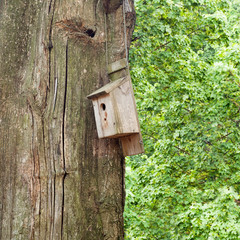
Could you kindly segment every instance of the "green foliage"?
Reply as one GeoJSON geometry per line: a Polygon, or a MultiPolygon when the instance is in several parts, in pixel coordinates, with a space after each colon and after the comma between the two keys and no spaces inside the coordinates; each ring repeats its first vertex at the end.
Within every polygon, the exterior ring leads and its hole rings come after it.
{"type": "Polygon", "coordinates": [[[134,84],[140,120],[144,139],[146,155],[127,158],[126,184],[127,198],[125,212],[126,239],[215,239],[240,239],[240,208],[237,204],[240,192],[240,54],[240,26],[239,21],[240,1],[200,0],[154,0],[142,1],[136,0],[137,22],[130,58],[131,71],[134,84]]]}

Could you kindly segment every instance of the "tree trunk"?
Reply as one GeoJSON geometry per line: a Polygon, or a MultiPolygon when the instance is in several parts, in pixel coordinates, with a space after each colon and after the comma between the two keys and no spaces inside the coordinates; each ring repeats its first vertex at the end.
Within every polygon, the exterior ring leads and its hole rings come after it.
{"type": "MultiPolygon", "coordinates": [[[[0,0],[0,189],[0,239],[5,240],[31,239],[78,240],[123,239],[124,179],[124,160],[118,139],[98,139],[91,101],[86,96],[109,81],[107,73],[107,64],[126,57],[124,34],[123,6],[121,0],[24,0],[14,1],[0,0]]],[[[129,45],[135,18],[132,0],[126,0],[130,5],[130,11],[126,13],[126,25],[128,44],[129,45]]]]}

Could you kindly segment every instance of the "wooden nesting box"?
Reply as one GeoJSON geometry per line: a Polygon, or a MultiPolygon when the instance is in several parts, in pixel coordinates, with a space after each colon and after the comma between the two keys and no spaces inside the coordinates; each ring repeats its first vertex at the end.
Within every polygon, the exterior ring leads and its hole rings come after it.
{"type": "Polygon", "coordinates": [[[108,72],[112,82],[111,82],[87,96],[93,103],[95,117],[98,135],[99,138],[120,138],[122,144],[123,154],[127,156],[139,154],[144,152],[142,140],[136,107],[133,91],[130,74],[127,65],[127,59],[122,59],[118,61],[113,63],[108,66],[108,72]]]}
{"type": "Polygon", "coordinates": [[[89,95],[88,98],[92,100],[93,104],[96,123],[98,135],[99,138],[117,138],[135,134],[140,132],[137,115],[135,108],[135,102],[131,92],[131,83],[127,77],[116,80],[108,84],[89,95]]]}

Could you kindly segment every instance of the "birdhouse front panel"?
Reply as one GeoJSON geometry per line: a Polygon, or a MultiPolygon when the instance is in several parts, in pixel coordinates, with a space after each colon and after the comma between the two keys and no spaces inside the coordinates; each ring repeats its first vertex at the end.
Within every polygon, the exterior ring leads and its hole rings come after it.
{"type": "Polygon", "coordinates": [[[110,94],[106,94],[106,95],[93,99],[93,104],[95,117],[98,135],[99,138],[103,138],[115,135],[118,133],[116,127],[116,122],[114,113],[114,109],[110,94]]]}
{"type": "Polygon", "coordinates": [[[138,121],[137,113],[135,107],[135,101],[134,97],[131,92],[131,88],[130,81],[127,81],[120,85],[116,88],[110,93],[111,95],[115,113],[115,117],[116,123],[118,130],[118,134],[124,136],[140,132],[138,121]]]}

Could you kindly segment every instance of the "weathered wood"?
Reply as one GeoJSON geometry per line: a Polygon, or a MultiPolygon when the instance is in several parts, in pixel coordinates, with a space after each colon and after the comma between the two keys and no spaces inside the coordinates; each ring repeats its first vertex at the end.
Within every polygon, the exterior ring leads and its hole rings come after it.
{"type": "MultiPolygon", "coordinates": [[[[140,128],[137,116],[137,113],[135,101],[133,93],[131,79],[128,71],[128,75],[123,78],[117,80],[109,83],[94,92],[87,97],[92,100],[94,108],[95,119],[99,138],[107,138],[105,137],[113,138],[126,136],[140,132],[140,128]]],[[[113,67],[114,70],[119,69],[117,70],[123,69],[118,67],[121,65],[118,60],[118,62],[115,66],[117,67],[113,67]]],[[[120,62],[124,62],[126,68],[126,60],[122,61],[120,62]]]]}
{"type": "Polygon", "coordinates": [[[124,137],[120,139],[122,144],[123,152],[124,156],[128,156],[137,155],[143,153],[144,153],[144,148],[141,133],[137,133],[139,134],[136,134],[124,137]]]}
{"type": "Polygon", "coordinates": [[[113,138],[119,137],[126,136],[130,134],[137,133],[140,131],[135,107],[134,96],[132,95],[130,78],[126,77],[125,79],[121,79],[117,81],[109,83],[105,86],[92,94],[91,94],[89,98],[93,98],[92,100],[93,102],[95,119],[99,138],[104,138],[108,137],[113,138]],[[101,95],[103,91],[106,95],[101,95]]]}
{"type": "Polygon", "coordinates": [[[126,135],[140,132],[140,130],[138,122],[137,112],[136,112],[134,96],[131,91],[131,80],[129,76],[128,75],[128,80],[117,88],[116,87],[112,93],[111,93],[114,104],[114,108],[116,119],[117,117],[116,122],[119,123],[118,127],[120,131],[126,135]]]}
{"type": "Polygon", "coordinates": [[[102,0],[103,2],[103,6],[106,13],[110,13],[114,11],[119,8],[123,1],[124,0],[102,0]]]}
{"type": "MultiPolygon", "coordinates": [[[[24,240],[29,239],[46,240],[81,239],[88,240],[123,239],[124,177],[124,160],[118,139],[98,139],[95,124],[92,106],[86,95],[109,82],[106,61],[113,62],[125,57],[123,19],[121,1],[115,3],[114,7],[110,6],[111,13],[107,15],[101,1],[90,0],[86,1],[68,0],[57,1],[53,0],[36,1],[32,0],[21,0],[17,1],[0,1],[0,153],[0,239],[9,239],[24,240]],[[108,53],[106,56],[106,36],[107,38],[108,53]]],[[[129,46],[134,20],[134,13],[130,15],[126,13],[128,41],[129,46]]],[[[129,0],[132,6],[134,2],[129,0]]]]}
{"type": "MultiPolygon", "coordinates": [[[[97,90],[87,97],[92,100],[94,108],[95,120],[97,128],[99,138],[121,138],[121,140],[124,156],[128,156],[140,154],[144,152],[144,149],[141,136],[139,123],[137,115],[137,111],[134,96],[129,70],[127,69],[125,77],[114,81],[107,84],[103,87],[97,90]]],[[[111,69],[112,75],[115,75],[127,66],[126,60],[121,60],[110,65],[111,69]]]]}
{"type": "Polygon", "coordinates": [[[120,60],[115,62],[108,65],[108,74],[111,74],[127,67],[127,61],[125,57],[124,59],[120,59],[120,60]]]}
{"type": "Polygon", "coordinates": [[[97,129],[99,138],[102,138],[110,136],[115,136],[118,132],[116,126],[116,119],[114,113],[113,115],[114,109],[113,102],[112,102],[110,94],[107,94],[107,95],[100,97],[93,101],[94,112],[97,129]]]}
{"type": "Polygon", "coordinates": [[[116,88],[123,84],[125,82],[129,80],[125,77],[121,78],[115,81],[111,82],[107,84],[101,88],[95,91],[86,97],[89,99],[91,99],[98,98],[100,96],[105,95],[109,93],[115,89],[116,88]]]}
{"type": "MultiPolygon", "coordinates": [[[[141,131],[139,130],[139,132],[136,134],[131,135],[121,138],[121,142],[124,156],[129,156],[136,155],[144,153],[144,148],[143,141],[141,133],[141,131]]],[[[136,113],[136,117],[137,115],[137,111],[135,102],[134,93],[131,80],[130,78],[130,87],[131,95],[133,96],[134,106],[134,112],[136,113]]],[[[138,117],[137,117],[137,124],[140,130],[140,126],[139,122],[138,117]]],[[[129,70],[127,68],[127,73],[129,77],[130,75],[129,70]]]]}

